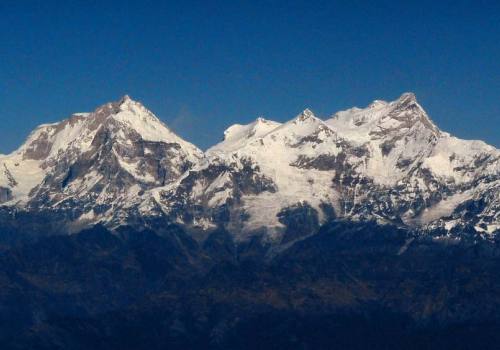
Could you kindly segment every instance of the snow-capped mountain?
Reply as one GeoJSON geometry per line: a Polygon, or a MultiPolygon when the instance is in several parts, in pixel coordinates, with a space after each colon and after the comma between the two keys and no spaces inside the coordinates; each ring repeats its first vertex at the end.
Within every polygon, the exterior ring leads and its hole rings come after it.
{"type": "Polygon", "coordinates": [[[305,203],[316,208],[323,206],[336,205],[337,192],[330,184],[336,170],[328,172],[321,168],[301,166],[306,159],[319,159],[320,164],[323,156],[335,158],[341,149],[341,142],[336,133],[310,111],[306,110],[292,120],[283,124],[259,119],[247,126],[232,126],[226,132],[224,141],[208,150],[206,162],[194,168],[186,178],[181,181],[181,185],[167,190],[161,203],[172,203],[172,192],[178,195],[180,189],[196,205],[203,203],[210,209],[202,219],[204,223],[214,224],[213,209],[218,213],[223,210],[231,228],[243,236],[263,230],[268,231],[272,238],[278,238],[280,229],[284,227],[279,217],[281,210],[305,203]]]}
{"type": "Polygon", "coordinates": [[[40,126],[30,135],[24,145],[9,155],[0,157],[3,170],[0,174],[0,185],[3,195],[2,201],[4,206],[12,206],[28,211],[55,210],[60,213],[64,212],[66,221],[81,220],[92,222],[101,216],[108,216],[147,190],[173,181],[203,157],[203,153],[196,147],[180,138],[172,132],[156,117],[142,105],[125,96],[120,101],[103,105],[91,113],[74,114],[69,118],[58,123],[40,126]]]}
{"type": "Polygon", "coordinates": [[[115,227],[123,224],[144,225],[158,219],[182,225],[196,236],[222,226],[241,241],[257,235],[269,241],[287,243],[312,233],[325,221],[336,219],[390,223],[418,231],[451,234],[469,231],[488,237],[499,231],[500,151],[480,141],[460,140],[438,129],[410,92],[393,102],[375,101],[365,109],[355,108],[337,113],[327,120],[320,119],[307,109],[290,121],[281,123],[260,118],[247,125],[233,125],[225,131],[223,141],[204,152],[177,136],[147,109],[127,96],[115,103],[109,103],[88,114],[76,114],[59,123],[41,126],[32,133],[24,145],[10,155],[0,157],[0,202],[6,212],[54,212],[66,222],[84,224],[99,222],[115,227]]]}
{"type": "MultiPolygon", "coordinates": [[[[219,225],[223,217],[227,227],[242,239],[265,231],[272,240],[282,240],[297,222],[288,223],[286,216],[308,216],[310,225],[323,222],[334,217],[355,220],[375,220],[424,230],[442,228],[448,231],[455,227],[459,231],[471,225],[478,231],[491,233],[498,229],[498,215],[494,208],[498,198],[499,151],[479,141],[466,141],[455,138],[441,131],[435,126],[412,94],[408,93],[393,102],[375,101],[364,109],[355,108],[335,114],[332,118],[325,121],[318,119],[310,110],[306,110],[294,119],[284,124],[259,119],[247,126],[235,125],[226,130],[224,141],[205,152],[207,159],[194,168],[174,186],[154,190],[164,212],[175,217],[178,222],[207,228],[219,225]],[[459,208],[475,198],[489,202],[471,218],[469,211],[459,208]]],[[[302,227],[301,231],[310,232],[313,227],[302,227]]]]}
{"type": "MultiPolygon", "coordinates": [[[[353,109],[338,113],[326,123],[341,134],[352,144],[364,147],[367,151],[364,166],[357,169],[357,174],[366,177],[368,185],[361,186],[363,192],[368,194],[369,200],[358,201],[358,211],[368,203],[377,203],[375,208],[368,207],[365,213],[378,215],[393,220],[401,220],[408,225],[426,225],[437,219],[451,215],[462,204],[476,197],[489,198],[488,192],[494,192],[498,184],[500,169],[500,154],[498,150],[480,141],[467,141],[458,139],[438,129],[432,122],[412,94],[403,94],[398,100],[390,103],[376,101],[365,109],[353,109]]],[[[469,224],[480,216],[466,220],[446,222],[447,231],[457,224],[469,224]]],[[[492,232],[498,229],[498,219],[488,220],[486,232],[492,232]]]]}

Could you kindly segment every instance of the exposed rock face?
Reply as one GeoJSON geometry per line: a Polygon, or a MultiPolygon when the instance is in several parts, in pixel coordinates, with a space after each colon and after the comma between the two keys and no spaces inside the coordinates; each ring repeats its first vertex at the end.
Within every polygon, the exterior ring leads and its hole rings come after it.
{"type": "Polygon", "coordinates": [[[274,244],[287,244],[332,218],[395,224],[417,231],[444,234],[468,231],[490,238],[500,229],[499,217],[500,151],[479,141],[463,141],[438,130],[410,92],[393,102],[375,101],[365,109],[354,108],[337,113],[325,122],[307,110],[283,124],[260,118],[247,125],[233,125],[226,130],[223,141],[204,153],[172,132],[142,105],[126,96],[117,102],[105,104],[91,113],[76,114],[59,123],[43,125],[36,129],[21,148],[10,155],[0,157],[0,202],[10,211],[29,213],[38,212],[40,217],[56,217],[59,221],[79,228],[97,221],[114,228],[125,224],[160,227],[160,222],[181,224],[196,236],[204,237],[213,230],[225,229],[240,243],[258,237],[274,244]],[[292,226],[300,228],[299,232],[290,231],[292,226]]]}
{"type": "Polygon", "coordinates": [[[13,197],[12,196],[12,192],[9,188],[1,187],[0,188],[0,204],[6,202],[10,201],[13,197]]]}
{"type": "Polygon", "coordinates": [[[312,207],[305,202],[303,203],[299,203],[293,206],[285,208],[277,215],[281,223],[286,227],[282,242],[285,244],[307,236],[316,233],[319,228],[319,222],[317,210],[312,207]]]}

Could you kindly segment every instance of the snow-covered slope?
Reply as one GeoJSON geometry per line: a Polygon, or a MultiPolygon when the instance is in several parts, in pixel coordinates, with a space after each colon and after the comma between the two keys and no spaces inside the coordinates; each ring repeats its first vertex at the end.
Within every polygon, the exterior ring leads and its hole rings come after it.
{"type": "Polygon", "coordinates": [[[259,117],[253,122],[247,125],[234,124],[224,132],[224,141],[210,148],[209,152],[219,152],[224,153],[236,150],[253,141],[265,135],[282,124],[280,123],[272,121],[259,117]]]}
{"type": "Polygon", "coordinates": [[[340,152],[341,147],[334,132],[328,127],[309,110],[305,111],[292,120],[256,137],[245,143],[236,149],[232,140],[224,141],[207,152],[207,156],[211,162],[220,162],[228,165],[235,169],[242,169],[250,163],[256,176],[262,176],[273,184],[272,191],[245,194],[241,196],[241,209],[249,216],[244,226],[246,230],[254,230],[263,227],[269,228],[283,226],[279,221],[278,214],[282,209],[296,204],[306,200],[317,209],[323,203],[334,203],[335,191],[328,186],[331,181],[332,174],[318,169],[303,169],[295,165],[302,159],[324,155],[334,157],[340,152]]]}

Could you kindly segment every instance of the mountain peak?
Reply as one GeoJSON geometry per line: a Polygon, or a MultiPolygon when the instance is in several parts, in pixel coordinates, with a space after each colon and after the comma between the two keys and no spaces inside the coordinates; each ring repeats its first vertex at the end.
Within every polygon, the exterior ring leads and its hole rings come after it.
{"type": "Polygon", "coordinates": [[[311,117],[311,116],[314,117],[314,113],[308,108],[306,108],[301,114],[304,116],[311,117]]]}
{"type": "Polygon", "coordinates": [[[416,102],[417,102],[416,95],[412,92],[405,92],[398,98],[397,102],[401,103],[416,102]]]}
{"type": "Polygon", "coordinates": [[[256,118],[255,123],[268,123],[273,122],[267,119],[263,116],[260,116],[256,118]]]}
{"type": "Polygon", "coordinates": [[[146,110],[142,103],[133,99],[128,95],[126,93],[121,99],[114,103],[120,110],[128,110],[133,111],[146,110]]]}
{"type": "Polygon", "coordinates": [[[295,121],[303,122],[304,121],[311,119],[318,119],[314,114],[309,108],[306,108],[303,112],[298,115],[297,116],[294,120],[295,121]]]}
{"type": "Polygon", "coordinates": [[[125,94],[120,100],[121,103],[132,101],[131,97],[127,94],[125,94]]]}
{"type": "Polygon", "coordinates": [[[367,107],[372,109],[384,107],[388,105],[388,102],[387,102],[383,100],[375,100],[367,107]]]}
{"type": "Polygon", "coordinates": [[[439,130],[430,119],[424,109],[418,104],[415,94],[411,92],[407,92],[402,94],[399,98],[391,102],[387,102],[378,100],[373,101],[367,108],[362,109],[358,108],[354,108],[344,111],[338,112],[330,119],[326,121],[328,125],[345,137],[359,143],[371,142],[375,139],[388,138],[396,140],[409,135],[420,137],[424,139],[431,138],[435,138],[441,134],[439,130]]]}
{"type": "Polygon", "coordinates": [[[263,136],[281,125],[281,123],[266,119],[261,116],[250,123],[245,125],[239,124],[233,124],[224,131],[224,136],[222,141],[216,145],[212,146],[207,152],[210,153],[214,151],[229,151],[236,150],[255,139],[263,136]]]}
{"type": "Polygon", "coordinates": [[[439,128],[437,127],[417,101],[415,94],[411,92],[407,92],[402,94],[397,100],[392,103],[393,109],[389,116],[394,119],[400,120],[405,119],[407,124],[415,125],[420,124],[425,128],[431,131],[437,136],[440,132],[439,128]]]}

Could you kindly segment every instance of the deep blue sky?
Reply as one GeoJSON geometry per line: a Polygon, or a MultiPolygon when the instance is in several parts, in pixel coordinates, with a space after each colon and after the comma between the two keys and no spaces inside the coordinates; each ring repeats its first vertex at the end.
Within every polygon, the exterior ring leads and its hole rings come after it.
{"type": "Polygon", "coordinates": [[[374,99],[393,99],[406,91],[414,91],[418,99],[439,127],[460,137],[481,139],[500,147],[500,1],[494,1],[297,1],[194,2],[140,1],[38,1],[2,0],[0,7],[0,153],[7,153],[16,148],[36,125],[63,119],[73,112],[90,111],[99,105],[128,94],[142,102],[182,136],[203,148],[219,140],[224,129],[232,123],[249,121],[260,115],[280,121],[290,119],[307,106],[323,117],[352,106],[364,106],[374,99]]]}

